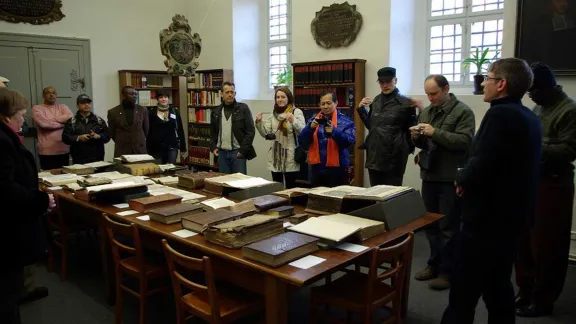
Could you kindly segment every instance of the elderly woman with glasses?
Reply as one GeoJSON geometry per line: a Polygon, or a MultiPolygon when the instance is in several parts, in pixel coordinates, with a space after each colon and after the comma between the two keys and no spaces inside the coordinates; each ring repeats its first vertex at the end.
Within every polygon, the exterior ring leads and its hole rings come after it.
{"type": "Polygon", "coordinates": [[[55,207],[54,197],[39,190],[36,164],[32,154],[24,146],[18,132],[21,128],[25,119],[26,109],[29,104],[22,94],[6,88],[0,88],[0,206],[2,206],[2,225],[5,230],[0,237],[0,251],[4,261],[0,271],[0,323],[14,324],[20,322],[18,302],[23,284],[23,268],[39,259],[45,251],[45,242],[43,226],[43,217],[45,213],[55,207]]]}

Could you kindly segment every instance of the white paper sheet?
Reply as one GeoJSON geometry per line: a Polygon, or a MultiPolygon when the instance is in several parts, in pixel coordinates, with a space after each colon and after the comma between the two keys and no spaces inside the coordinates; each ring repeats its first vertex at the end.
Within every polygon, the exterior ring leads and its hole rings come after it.
{"type": "Polygon", "coordinates": [[[197,235],[198,233],[193,232],[186,229],[181,229],[183,230],[176,231],[171,233],[173,234],[180,237],[185,238],[191,237],[197,235]]]}
{"type": "Polygon", "coordinates": [[[343,243],[338,245],[337,244],[336,248],[347,251],[357,253],[361,252],[367,249],[368,249],[368,247],[361,245],[349,243],[343,243]]]}
{"type": "Polygon", "coordinates": [[[284,222],[283,225],[284,229],[285,228],[292,226],[293,226],[293,224],[289,222],[284,222]]]}
{"type": "Polygon", "coordinates": [[[247,179],[237,180],[226,182],[227,185],[234,188],[244,189],[249,188],[260,186],[272,183],[271,181],[262,178],[256,177],[255,178],[251,178],[247,179]]]}
{"type": "Polygon", "coordinates": [[[56,190],[60,190],[63,188],[60,186],[55,186],[51,187],[48,187],[47,190],[55,191],[56,190]]]}
{"type": "Polygon", "coordinates": [[[289,265],[302,269],[308,269],[325,261],[326,259],[318,257],[311,255],[307,256],[289,263],[289,265]]]}
{"type": "Polygon", "coordinates": [[[149,221],[150,219],[149,215],[144,215],[142,216],[137,216],[136,218],[143,221],[149,221]]]}
{"type": "Polygon", "coordinates": [[[139,213],[138,211],[130,210],[126,211],[125,211],[117,213],[118,216],[126,216],[135,214],[139,213]]]}
{"type": "Polygon", "coordinates": [[[114,204],[113,206],[120,209],[128,208],[129,206],[129,204],[127,203],[123,203],[119,204],[114,204]]]}

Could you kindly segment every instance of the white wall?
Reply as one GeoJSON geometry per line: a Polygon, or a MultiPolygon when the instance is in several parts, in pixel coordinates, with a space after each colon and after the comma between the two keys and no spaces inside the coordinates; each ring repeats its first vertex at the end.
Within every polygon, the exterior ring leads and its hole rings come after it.
{"type": "MultiPolygon", "coordinates": [[[[147,0],[125,0],[121,1],[103,0],[96,1],[84,0],[64,1],[63,12],[66,16],[61,21],[39,26],[27,24],[14,24],[0,21],[0,31],[6,32],[79,38],[90,39],[94,109],[96,113],[105,118],[107,110],[119,104],[119,90],[118,70],[125,69],[140,69],[161,70],[165,69],[159,45],[159,33],[161,29],[168,27],[174,14],[185,12],[188,8],[186,0],[177,0],[165,1],[160,5],[157,1],[147,0]]],[[[112,157],[113,144],[108,144],[106,148],[108,158],[112,157]]]]}

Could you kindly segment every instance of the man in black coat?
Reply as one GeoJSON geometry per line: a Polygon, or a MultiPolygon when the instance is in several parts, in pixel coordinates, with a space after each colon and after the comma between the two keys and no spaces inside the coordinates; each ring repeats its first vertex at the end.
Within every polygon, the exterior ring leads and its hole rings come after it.
{"type": "Polygon", "coordinates": [[[478,299],[482,296],[489,312],[488,324],[500,324],[515,323],[514,291],[510,280],[516,249],[517,238],[521,230],[531,223],[535,207],[542,148],[542,130],[540,121],[536,115],[521,103],[521,99],[532,85],[533,74],[526,61],[515,58],[505,58],[492,63],[484,83],[484,102],[490,102],[490,106],[472,143],[468,160],[464,168],[460,169],[456,178],[456,193],[461,196],[462,210],[462,226],[459,234],[448,306],[441,323],[472,324],[478,299]]]}
{"type": "Polygon", "coordinates": [[[236,95],[235,86],[232,82],[224,82],[222,90],[223,92],[223,103],[213,110],[211,117],[211,151],[217,159],[219,167],[219,171],[223,173],[247,173],[246,161],[256,157],[256,153],[253,146],[255,131],[254,121],[250,109],[245,103],[237,102],[235,98],[236,95]]]}

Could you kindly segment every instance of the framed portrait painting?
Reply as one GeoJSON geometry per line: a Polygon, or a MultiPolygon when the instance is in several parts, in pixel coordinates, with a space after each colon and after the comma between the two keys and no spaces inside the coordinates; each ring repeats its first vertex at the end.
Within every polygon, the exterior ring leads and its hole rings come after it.
{"type": "Polygon", "coordinates": [[[518,0],[517,26],[515,56],[527,60],[530,64],[537,61],[549,65],[557,75],[576,75],[576,0],[518,0]]]}

